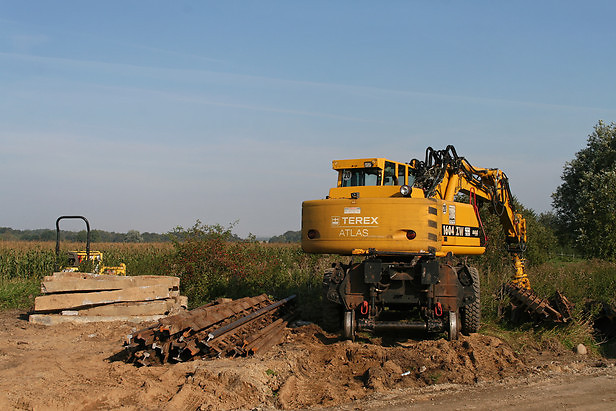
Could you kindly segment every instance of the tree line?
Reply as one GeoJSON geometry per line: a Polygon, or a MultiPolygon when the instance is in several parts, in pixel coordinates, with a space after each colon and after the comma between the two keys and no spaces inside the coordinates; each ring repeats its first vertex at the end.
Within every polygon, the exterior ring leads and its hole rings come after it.
{"type": "MultiPolygon", "coordinates": [[[[161,242],[167,242],[171,241],[168,234],[163,234],[147,232],[140,232],[136,230],[130,230],[126,233],[109,232],[102,230],[91,230],[90,235],[91,242],[103,242],[116,243],[129,242],[133,243],[144,242],[148,243],[161,242]]],[[[49,229],[20,230],[7,227],[0,227],[0,241],[56,241],[57,234],[55,230],[49,229]]],[[[66,231],[62,230],[60,233],[60,240],[70,242],[86,242],[87,236],[86,230],[76,231],[66,231]]]]}

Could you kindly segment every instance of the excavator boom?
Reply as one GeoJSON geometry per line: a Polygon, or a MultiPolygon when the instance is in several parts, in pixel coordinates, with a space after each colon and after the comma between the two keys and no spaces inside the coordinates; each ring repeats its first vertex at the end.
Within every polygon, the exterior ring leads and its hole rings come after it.
{"type": "Polygon", "coordinates": [[[426,151],[426,158],[423,163],[412,159],[410,164],[416,164],[417,173],[421,176],[420,181],[427,196],[441,198],[447,201],[454,201],[455,196],[459,193],[466,194],[477,211],[478,199],[489,202],[492,210],[499,218],[505,235],[505,239],[515,267],[515,274],[512,280],[514,284],[526,289],[530,289],[530,283],[526,273],[522,256],[526,248],[527,235],[526,230],[526,221],[521,214],[516,212],[507,176],[502,170],[495,168],[475,168],[463,157],[459,157],[453,145],[448,145],[446,149],[437,151],[429,147],[426,151]]]}

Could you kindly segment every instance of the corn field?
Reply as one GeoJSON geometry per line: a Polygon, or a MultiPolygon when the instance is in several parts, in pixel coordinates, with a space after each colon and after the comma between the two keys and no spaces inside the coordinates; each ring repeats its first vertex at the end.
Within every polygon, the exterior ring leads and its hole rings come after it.
{"type": "MultiPolygon", "coordinates": [[[[0,279],[4,280],[19,279],[40,279],[44,276],[50,275],[56,268],[55,242],[0,241],[0,279]]],[[[173,247],[171,243],[98,243],[90,249],[103,252],[105,265],[114,266],[124,262],[129,268],[131,275],[162,274],[163,264],[173,253],[173,247]]],[[[79,243],[62,243],[61,255],[68,251],[85,250],[85,244],[79,243]]]]}

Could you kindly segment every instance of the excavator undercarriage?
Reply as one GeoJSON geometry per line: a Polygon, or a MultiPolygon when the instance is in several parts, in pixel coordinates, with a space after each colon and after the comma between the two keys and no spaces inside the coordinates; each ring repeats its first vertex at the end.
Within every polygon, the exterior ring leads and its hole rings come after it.
{"type": "Polygon", "coordinates": [[[343,334],[347,338],[354,339],[356,331],[418,331],[432,333],[448,332],[450,339],[455,339],[460,331],[467,333],[476,332],[479,326],[480,314],[479,276],[477,270],[454,258],[438,259],[431,255],[409,253],[409,255],[367,257],[363,262],[346,264],[337,263],[324,274],[324,296],[327,300],[330,312],[325,315],[329,320],[328,327],[335,329],[342,315],[343,334]]]}

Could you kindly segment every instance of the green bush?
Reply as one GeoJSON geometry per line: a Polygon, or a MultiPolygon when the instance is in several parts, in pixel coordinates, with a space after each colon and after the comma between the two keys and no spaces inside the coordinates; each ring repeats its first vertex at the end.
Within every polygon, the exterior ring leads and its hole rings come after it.
{"type": "Polygon", "coordinates": [[[321,289],[322,273],[330,263],[329,256],[304,254],[299,245],[270,245],[259,243],[253,239],[238,241],[232,235],[231,230],[233,226],[225,227],[218,225],[204,225],[198,222],[189,229],[177,228],[171,235],[175,250],[170,262],[171,273],[180,277],[181,292],[188,297],[190,306],[195,307],[220,297],[237,298],[265,293],[276,299],[284,298],[292,294],[298,295],[298,302],[304,316],[312,319],[316,318],[321,289]]]}

